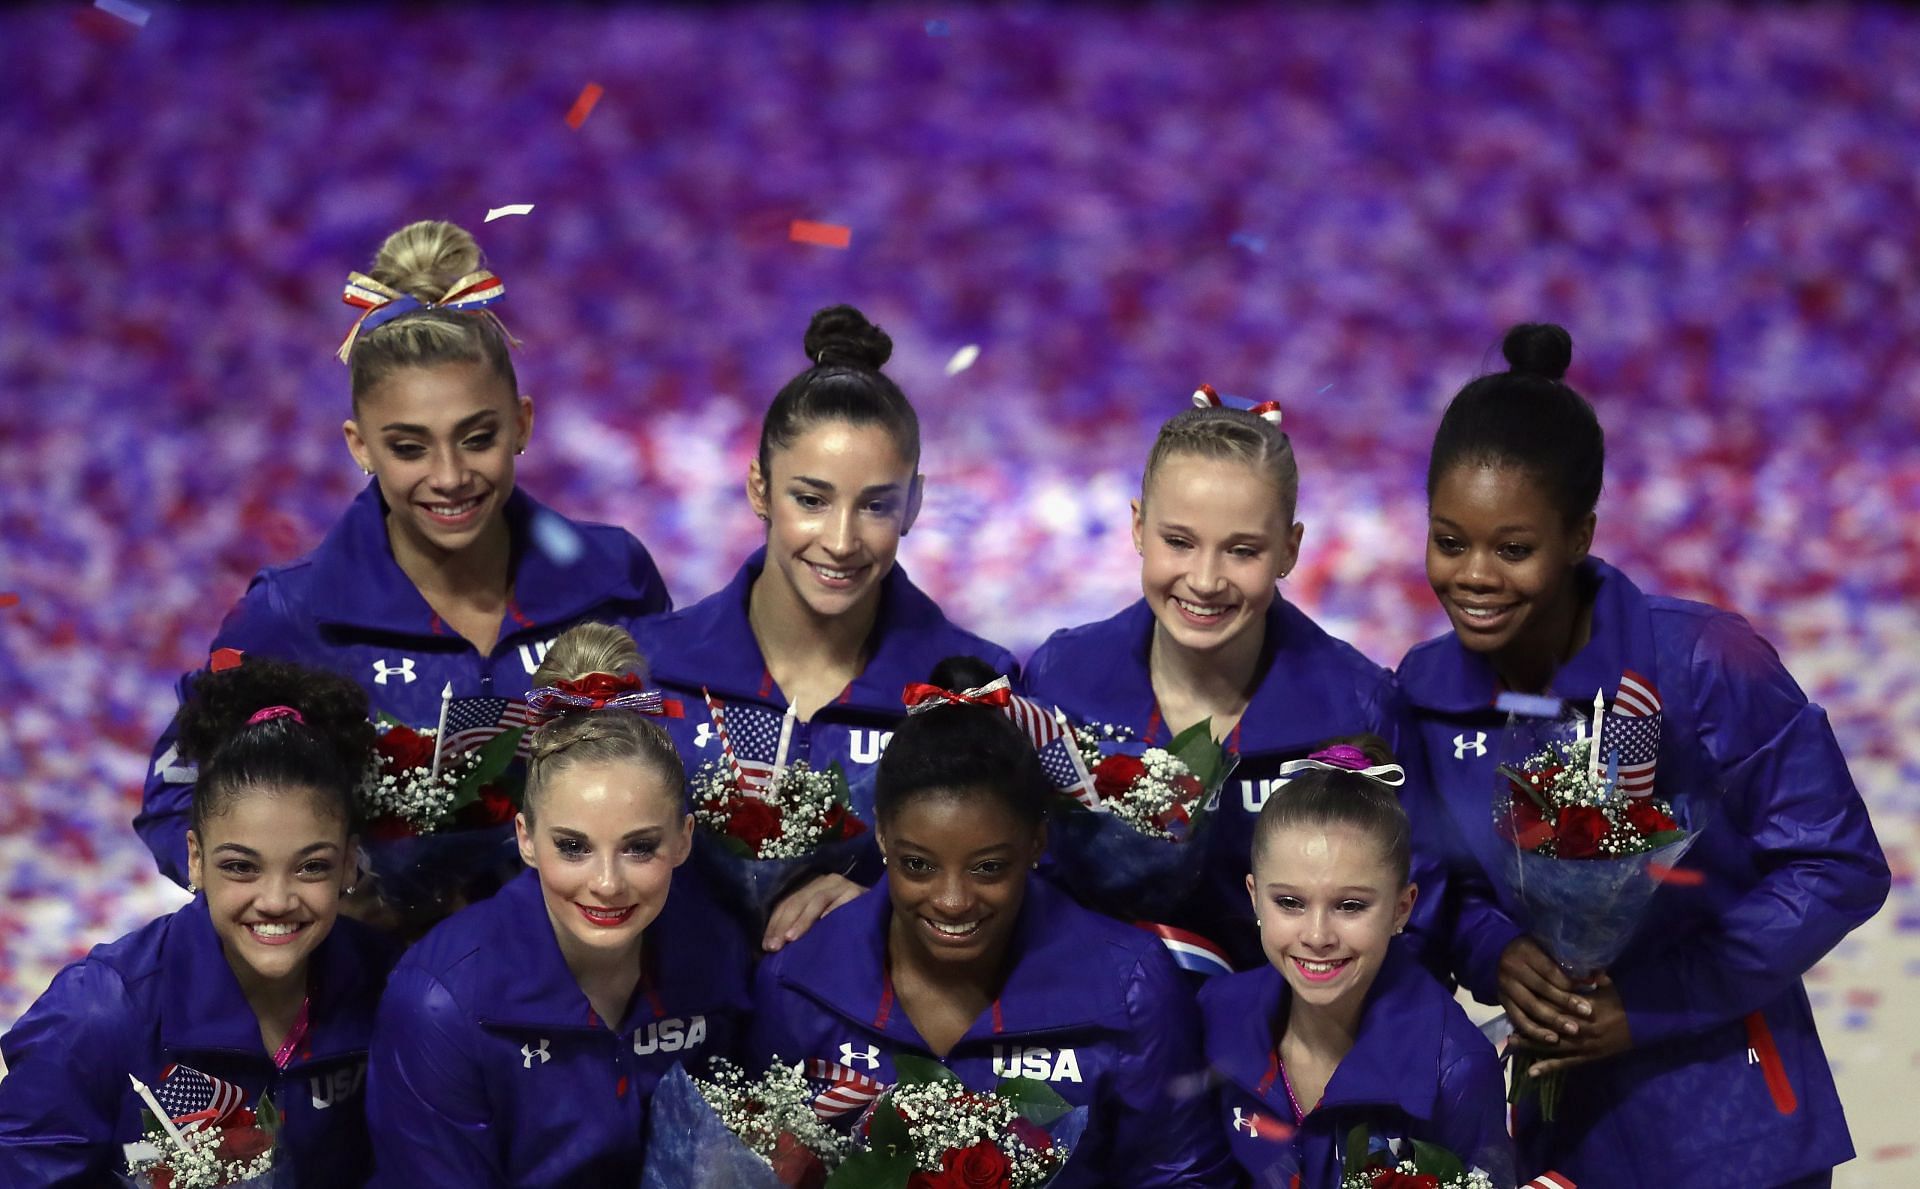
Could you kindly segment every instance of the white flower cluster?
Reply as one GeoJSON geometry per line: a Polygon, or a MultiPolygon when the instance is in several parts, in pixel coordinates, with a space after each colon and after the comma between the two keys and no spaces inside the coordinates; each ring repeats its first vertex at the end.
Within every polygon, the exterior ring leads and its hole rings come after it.
{"type": "Polygon", "coordinates": [[[1190,768],[1171,753],[1163,749],[1149,747],[1139,758],[1145,769],[1145,776],[1135,779],[1122,796],[1108,798],[1104,803],[1105,807],[1144,835],[1171,840],[1180,835],[1162,823],[1165,814],[1177,805],[1184,805],[1190,815],[1201,791],[1190,768]],[[1185,777],[1185,788],[1175,783],[1185,777]]]}
{"type": "Polygon", "coordinates": [[[1074,729],[1072,736],[1073,742],[1085,766],[1090,770],[1103,758],[1102,742],[1123,743],[1133,740],[1134,732],[1125,725],[1090,722],[1074,729]]]}
{"type": "Polygon", "coordinates": [[[819,1157],[829,1173],[851,1152],[851,1142],[821,1121],[812,1108],[812,1091],[798,1064],[791,1066],[774,1063],[757,1081],[748,1078],[742,1069],[723,1058],[712,1062],[710,1079],[693,1079],[694,1085],[725,1126],[758,1156],[770,1163],[782,1134],[788,1134],[819,1157]]]}
{"type": "MultiPolygon", "coordinates": [[[[1543,815],[1551,822],[1561,809],[1574,806],[1597,807],[1606,819],[1607,828],[1598,845],[1599,855],[1619,858],[1649,851],[1648,840],[1628,822],[1626,814],[1627,799],[1603,774],[1596,781],[1591,768],[1592,739],[1584,738],[1548,746],[1527,757],[1523,769],[1530,787],[1542,794],[1548,806],[1543,815]]],[[[1645,797],[1642,803],[1671,818],[1673,812],[1669,802],[1645,797]]]]}
{"type": "MultiPolygon", "coordinates": [[[[1437,1189],[1494,1189],[1489,1174],[1475,1168],[1461,1176],[1455,1176],[1440,1183],[1437,1189]]],[[[1341,1181],[1341,1189],[1372,1189],[1380,1170],[1347,1173],[1341,1181]]],[[[1422,1175],[1413,1160],[1401,1160],[1392,1171],[1409,1176],[1422,1175]]]]}
{"type": "Polygon", "coordinates": [[[272,1148],[249,1160],[222,1160],[216,1155],[224,1130],[210,1124],[183,1131],[186,1146],[184,1150],[156,1126],[148,1130],[145,1139],[158,1149],[158,1155],[129,1163],[129,1174],[143,1185],[150,1186],[155,1169],[166,1168],[172,1172],[171,1189],[218,1189],[223,1186],[243,1185],[247,1180],[267,1175],[273,1168],[272,1148]]]}
{"type": "Polygon", "coordinates": [[[969,1091],[950,1081],[895,1086],[888,1099],[907,1121],[908,1131],[914,1145],[916,1166],[927,1171],[941,1170],[943,1153],[967,1149],[983,1142],[995,1145],[1009,1161],[1011,1187],[1021,1189],[1041,1185],[1066,1162],[1071,1153],[1066,1146],[1057,1144],[1044,1151],[1031,1147],[1011,1129],[1019,1113],[1012,1104],[992,1094],[969,1091]]]}
{"type": "Polygon", "coordinates": [[[704,764],[694,777],[694,812],[697,822],[718,833],[729,835],[756,846],[755,859],[799,858],[813,854],[828,836],[826,817],[838,802],[839,783],[832,772],[814,770],[803,759],[775,772],[763,789],[751,792],[740,789],[727,769],[716,760],[704,764]],[[737,810],[748,801],[760,801],[772,806],[778,818],[778,828],[755,841],[729,826],[737,810]]]}
{"type": "MultiPolygon", "coordinates": [[[[480,761],[477,751],[442,756],[439,775],[431,775],[431,767],[417,767],[394,772],[387,757],[376,751],[364,770],[355,795],[365,821],[389,817],[402,819],[421,834],[433,833],[449,823],[461,781],[480,761]]],[[[430,740],[438,734],[433,728],[416,732],[430,740]]]]}

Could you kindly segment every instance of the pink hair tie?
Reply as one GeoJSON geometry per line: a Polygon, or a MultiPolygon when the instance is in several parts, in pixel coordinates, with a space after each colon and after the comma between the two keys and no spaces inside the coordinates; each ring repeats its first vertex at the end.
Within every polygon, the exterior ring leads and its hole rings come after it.
{"type": "Polygon", "coordinates": [[[302,714],[295,708],[285,705],[275,705],[260,709],[250,716],[247,722],[249,726],[282,718],[291,718],[297,723],[304,725],[306,721],[302,714]]]}
{"type": "Polygon", "coordinates": [[[1281,780],[1290,780],[1309,770],[1321,770],[1354,772],[1388,787],[1398,788],[1405,783],[1405,770],[1397,764],[1374,765],[1369,757],[1359,748],[1346,744],[1339,744],[1313,752],[1307,759],[1290,761],[1281,765],[1278,775],[1281,780]]]}

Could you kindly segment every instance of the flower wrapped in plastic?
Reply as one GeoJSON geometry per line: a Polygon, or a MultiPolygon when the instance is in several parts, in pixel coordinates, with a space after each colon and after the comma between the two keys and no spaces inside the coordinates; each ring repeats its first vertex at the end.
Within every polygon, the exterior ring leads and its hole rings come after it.
{"type": "Polygon", "coordinates": [[[715,1060],[708,1079],[696,1079],[676,1065],[657,1086],[650,1104],[649,1141],[641,1182],[643,1189],[820,1189],[852,1149],[851,1142],[822,1121],[813,1104],[813,1091],[797,1066],[772,1065],[757,1081],[726,1060],[715,1060]]]}
{"type": "Polygon", "coordinates": [[[441,729],[416,729],[383,716],[373,755],[357,789],[357,805],[365,824],[361,845],[383,901],[402,916],[438,915],[458,907],[473,895],[489,893],[518,863],[512,827],[525,772],[517,756],[527,729],[517,704],[503,698],[451,699],[446,718],[456,733],[444,737],[441,729]]]}
{"type": "Polygon", "coordinates": [[[1070,1106],[1044,1082],[1027,1078],[1004,1078],[991,1093],[969,1090],[949,1069],[931,1060],[896,1054],[897,1083],[880,1095],[864,1118],[867,1146],[850,1156],[826,1182],[827,1189],[1040,1189],[1054,1181],[1068,1164],[1086,1126],[1087,1108],[1070,1106]]]}
{"type": "Polygon", "coordinates": [[[1423,1141],[1400,1138],[1384,1141],[1372,1135],[1365,1124],[1358,1125],[1349,1133],[1343,1154],[1343,1172],[1339,1189],[1496,1189],[1490,1172],[1470,1166],[1460,1157],[1442,1146],[1423,1141]]]}
{"type": "Polygon", "coordinates": [[[238,1087],[185,1066],[173,1065],[164,1070],[155,1093],[135,1079],[134,1086],[148,1106],[142,1111],[142,1143],[130,1146],[127,1182],[142,1189],[275,1189],[293,1182],[273,1160],[280,1119],[269,1097],[264,1093],[252,1107],[241,1104],[242,1092],[238,1087]],[[168,1112],[184,1102],[191,1105],[177,1116],[168,1112]]]}
{"type": "Polygon", "coordinates": [[[850,869],[869,842],[865,825],[851,811],[847,780],[837,763],[818,771],[803,760],[775,770],[760,780],[753,780],[722,761],[709,761],[693,778],[696,842],[704,869],[713,876],[714,891],[728,905],[754,924],[764,924],[774,903],[797,882],[811,874],[850,869]]]}
{"type": "MultiPolygon", "coordinates": [[[[1660,725],[1657,694],[1629,673],[1610,716],[1597,693],[1592,718],[1512,715],[1501,744],[1498,785],[1494,798],[1494,832],[1512,846],[1504,852],[1505,897],[1528,932],[1578,984],[1586,984],[1620,957],[1639,931],[1663,876],[1684,856],[1697,834],[1682,825],[1673,806],[1653,794],[1660,725]]],[[[1517,1045],[1511,1094],[1513,1102],[1538,1094],[1543,1117],[1552,1120],[1560,1091],[1559,1074],[1542,1080],[1528,1076],[1524,1046],[1517,1045]]]]}
{"type": "Polygon", "coordinates": [[[1162,920],[1191,893],[1202,873],[1202,842],[1218,792],[1235,763],[1212,737],[1210,720],[1204,720],[1181,732],[1164,748],[1138,746],[1124,729],[1094,724],[1075,728],[1071,738],[1091,781],[1074,796],[1060,799],[1063,807],[1050,824],[1049,875],[1078,898],[1105,913],[1138,919],[1162,920]]]}

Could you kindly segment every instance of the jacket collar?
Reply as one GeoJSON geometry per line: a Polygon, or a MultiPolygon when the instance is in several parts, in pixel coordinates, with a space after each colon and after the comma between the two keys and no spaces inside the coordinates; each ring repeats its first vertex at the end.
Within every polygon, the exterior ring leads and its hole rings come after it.
{"type": "MultiPolygon", "coordinates": [[[[1418,1119],[1429,1119],[1437,1086],[1448,1002],[1443,991],[1426,976],[1405,945],[1393,943],[1369,992],[1353,1049],[1341,1061],[1320,1102],[1321,1107],[1390,1106],[1418,1119]]],[[[1291,992],[1279,971],[1269,966],[1223,979],[1210,994],[1207,1058],[1212,1069],[1251,1094],[1277,1105],[1285,1102],[1286,1090],[1268,1077],[1291,992]]]]}
{"type": "MultiPolygon", "coordinates": [[[[493,911],[475,923],[485,928],[480,941],[488,970],[511,973],[494,982],[480,1015],[482,1023],[519,1030],[596,1030],[607,1026],[598,1018],[561,953],[535,870],[522,871],[487,902],[493,911]]],[[[739,942],[706,911],[691,878],[676,878],[661,913],[644,931],[642,984],[626,1019],[612,1026],[622,1033],[648,1020],[715,1010],[728,1001],[744,1007],[746,961],[739,942]]]]}
{"type": "MultiPolygon", "coordinates": [[[[257,1020],[224,953],[203,893],[174,914],[161,952],[160,1029],[162,1044],[172,1051],[226,1051],[266,1058],[257,1020]]],[[[375,1019],[373,1008],[383,985],[387,966],[383,941],[357,921],[341,917],[312,955],[309,968],[310,1032],[297,1060],[302,1064],[367,1052],[375,1019]]]]}
{"type": "MultiPolygon", "coordinates": [[[[513,546],[510,567],[512,593],[504,635],[576,619],[611,599],[642,599],[646,593],[633,587],[630,559],[613,546],[611,534],[580,531],[584,526],[566,520],[516,486],[503,508],[513,546]],[[534,525],[545,520],[572,528],[580,553],[563,566],[538,547],[534,525]]],[[[394,559],[386,530],[387,507],[375,481],[370,481],[311,555],[314,586],[326,596],[315,601],[314,616],[321,624],[415,636],[441,636],[456,642],[459,638],[442,623],[394,559]]]]}
{"type": "MultiPolygon", "coordinates": [[[[1632,669],[1659,687],[1651,620],[1645,595],[1622,573],[1598,558],[1590,557],[1577,568],[1575,581],[1592,601],[1591,635],[1587,644],[1555,672],[1550,683],[1551,692],[1578,707],[1590,704],[1597,689],[1611,703],[1625,671],[1632,669]]],[[[1401,664],[1400,680],[1407,697],[1418,707],[1446,714],[1471,714],[1490,710],[1503,686],[1485,655],[1467,650],[1452,631],[1418,645],[1401,664]]]]}
{"type": "MultiPolygon", "coordinates": [[[[1087,912],[1040,877],[1029,876],[1026,895],[1010,943],[1013,966],[995,1006],[969,1029],[963,1040],[1026,1036],[1090,1027],[1125,1029],[1129,1023],[1127,1004],[1132,958],[1111,962],[1105,950],[1091,950],[1087,942],[1087,912]]],[[[887,970],[887,940],[892,911],[888,877],[884,876],[871,890],[813,926],[820,939],[782,964],[781,979],[835,1014],[903,1042],[924,1044],[893,998],[887,970]]]]}
{"type": "MultiPolygon", "coordinates": [[[[663,618],[652,638],[656,652],[650,657],[656,679],[694,692],[705,687],[717,697],[771,702],[777,694],[748,617],[750,590],[766,565],[765,547],[753,552],[726,587],[684,610],[663,618]]],[[[869,639],[873,651],[864,669],[834,703],[896,718],[904,713],[900,697],[907,683],[925,680],[933,664],[954,651],[979,645],[966,643],[935,602],[912,583],[897,561],[881,582],[878,613],[869,639]]]]}

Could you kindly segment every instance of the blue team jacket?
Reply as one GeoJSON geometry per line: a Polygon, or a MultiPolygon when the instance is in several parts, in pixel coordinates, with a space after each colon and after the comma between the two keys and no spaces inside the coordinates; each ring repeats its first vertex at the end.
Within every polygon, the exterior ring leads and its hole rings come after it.
{"type": "MultiPolygon", "coordinates": [[[[663,582],[646,548],[622,528],[565,520],[516,487],[504,508],[514,544],[511,598],[498,642],[487,656],[441,622],[393,558],[385,529],[386,504],[371,481],[316,549],[302,559],[261,570],[223,623],[210,649],[230,648],[348,675],[364,687],[374,708],[415,727],[432,727],[438,720],[441,690],[450,680],[456,698],[522,699],[553,638],[574,623],[595,619],[630,628],[634,619],[672,606],[663,582]],[[566,542],[566,562],[548,552],[554,541],[566,542]]],[[[171,722],[155,746],[135,826],[169,878],[186,883],[186,832],[196,770],[178,756],[176,724],[171,722]]]]}
{"type": "Polygon", "coordinates": [[[311,958],[309,1034],[284,1072],[276,1068],[213,927],[204,897],[115,941],[95,947],[86,958],[64,969],[0,1043],[8,1071],[0,1084],[0,1186],[112,1183],[127,1168],[123,1145],[141,1139],[141,1102],[130,1085],[129,1074],[155,1087],[165,1066],[177,1062],[239,1086],[251,1106],[265,1090],[284,1119],[275,1163],[293,1169],[297,1183],[311,1187],[363,1184],[371,1164],[363,1092],[376,1005],[391,958],[386,942],[351,919],[339,918],[311,958]]]}
{"type": "MultiPolygon", "coordinates": [[[[1000,997],[942,1060],[969,1088],[989,1091],[1002,1077],[1029,1076],[1045,1081],[1072,1105],[1089,1107],[1087,1132],[1057,1187],[1128,1185],[1130,1189],[1231,1184],[1231,1163],[1208,1115],[1193,1002],[1176,967],[1150,935],[1089,912],[1039,878],[1031,878],[1013,938],[1011,969],[1000,997]]],[[[757,976],[754,1018],[747,1051],[759,1063],[824,1060],[891,1085],[895,1051],[935,1059],[893,996],[885,958],[891,907],[885,878],[876,887],[817,923],[808,934],[762,962],[757,976]]]]}
{"type": "MultiPolygon", "coordinates": [[[[1633,944],[1610,971],[1628,1014],[1634,1049],[1569,1073],[1555,1125],[1522,1111],[1517,1124],[1523,1173],[1552,1166],[1582,1184],[1770,1185],[1824,1170],[1851,1157],[1852,1147],[1802,982],[1805,971],[1884,902],[1890,873],[1824,711],[1808,702],[1771,647],[1742,618],[1703,604],[1644,594],[1616,569],[1589,558],[1578,576],[1593,605],[1591,641],[1552,678],[1552,692],[1582,707],[1600,690],[1611,703],[1625,670],[1646,678],[1659,693],[1662,717],[1655,790],[1699,836],[1681,865],[1704,876],[1698,886],[1662,885],[1633,944]]],[[[1451,633],[1416,646],[1401,663],[1400,681],[1415,710],[1431,795],[1450,836],[1459,922],[1453,950],[1460,980],[1485,1002],[1496,1002],[1498,955],[1522,930],[1523,915],[1501,887],[1504,847],[1492,831],[1495,751],[1506,716],[1493,708],[1499,682],[1484,656],[1468,652],[1451,633]]]]}
{"type": "Polygon", "coordinates": [[[374,1185],[423,1189],[427,1186],[530,1187],[637,1184],[644,1152],[648,1104],[657,1081],[677,1062],[701,1073],[709,1056],[734,1056],[748,1006],[749,955],[746,942],[679,878],[642,944],[646,973],[625,1019],[612,1026],[597,1017],[561,955],[535,873],[529,869],[492,897],[454,915],[433,929],[396,967],[380,1009],[368,1095],[376,1164],[374,1185]]]}
{"type": "MultiPolygon", "coordinates": [[[[748,620],[749,591],[765,564],[764,548],[750,556],[726,587],[691,606],[640,622],[635,636],[649,662],[653,682],[682,704],[682,715],[660,720],[673,737],[691,777],[721,754],[702,693],[703,686],[721,704],[729,739],[741,759],[772,764],[788,703],[770,675],[748,620]]],[[[835,701],[791,728],[787,762],[804,759],[817,769],[838,762],[848,778],[853,812],[870,827],[874,824],[873,785],[877,761],[903,714],[902,693],[907,684],[925,681],[939,661],[958,654],[975,656],[1002,673],[1017,676],[1018,664],[1007,650],[955,626],[896,564],[882,581],[879,612],[870,638],[871,655],[864,670],[835,701]]],[[[863,880],[867,883],[878,874],[877,857],[863,880]]]]}
{"type": "MultiPolygon", "coordinates": [[[[1214,805],[1205,843],[1205,872],[1193,895],[1171,923],[1208,937],[1226,951],[1238,971],[1266,965],[1244,879],[1250,869],[1252,829],[1259,812],[1279,784],[1278,770],[1285,761],[1304,757],[1330,738],[1368,732],[1382,736],[1397,753],[1405,727],[1392,677],[1350,645],[1330,635],[1287,601],[1276,597],[1267,614],[1261,679],[1238,726],[1225,742],[1238,761],[1214,805]]],[[[1030,696],[1059,707],[1076,723],[1094,722],[1129,727],[1141,743],[1164,746],[1171,738],[1151,686],[1148,660],[1155,619],[1144,598],[1109,619],[1054,633],[1030,659],[1025,677],[1030,696]]],[[[1424,941],[1444,931],[1439,924],[1444,866],[1420,844],[1427,832],[1416,816],[1417,800],[1402,794],[1414,822],[1416,846],[1412,878],[1421,888],[1408,934],[1424,941]]],[[[1409,784],[1418,779],[1417,766],[1409,767],[1409,784]]]]}
{"type": "Polygon", "coordinates": [[[1276,1056],[1291,993],[1281,974],[1270,966],[1212,980],[1199,993],[1206,1056],[1217,1090],[1218,1127],[1226,1134],[1235,1158],[1255,1186],[1288,1189],[1297,1174],[1300,1189],[1339,1189],[1344,1150],[1353,1127],[1364,1123],[1375,1140],[1419,1140],[1437,1144],[1488,1173],[1497,1187],[1513,1186],[1513,1152],[1506,1128],[1505,1086],[1499,1057],[1446,989],[1418,964],[1411,948],[1393,944],[1365,1002],[1354,1047],[1338,1067],[1318,1105],[1302,1104],[1309,1111],[1298,1129],[1276,1056]]]}

